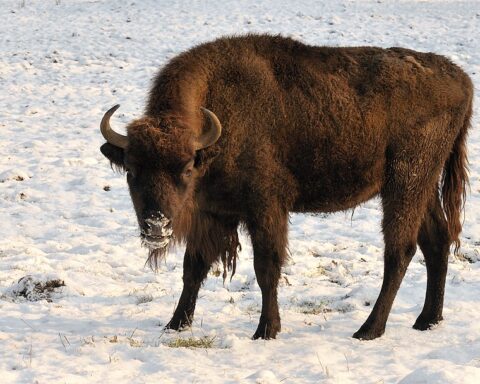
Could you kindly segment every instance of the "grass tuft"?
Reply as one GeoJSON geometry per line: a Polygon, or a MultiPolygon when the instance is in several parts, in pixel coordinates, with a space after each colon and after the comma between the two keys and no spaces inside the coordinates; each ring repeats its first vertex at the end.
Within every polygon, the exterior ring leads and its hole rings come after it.
{"type": "Polygon", "coordinates": [[[167,346],[171,348],[203,348],[207,349],[209,348],[213,348],[213,344],[216,337],[209,337],[205,336],[200,338],[190,337],[185,339],[179,338],[170,341],[167,346]]]}
{"type": "Polygon", "coordinates": [[[306,301],[300,304],[300,312],[304,314],[309,314],[313,315],[329,313],[333,311],[332,310],[328,305],[329,303],[325,301],[321,301],[317,303],[309,301],[306,301]]]}

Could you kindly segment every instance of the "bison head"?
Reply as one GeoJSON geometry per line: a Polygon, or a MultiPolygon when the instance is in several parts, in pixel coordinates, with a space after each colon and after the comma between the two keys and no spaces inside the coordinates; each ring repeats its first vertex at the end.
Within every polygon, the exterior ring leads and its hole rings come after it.
{"type": "Polygon", "coordinates": [[[119,106],[117,105],[106,112],[101,122],[100,129],[107,142],[101,146],[100,150],[110,161],[113,167],[126,172],[129,189],[139,225],[142,242],[149,250],[148,262],[153,268],[157,267],[159,261],[166,253],[171,242],[185,240],[189,231],[192,217],[195,210],[195,188],[197,180],[203,174],[205,166],[202,155],[202,149],[210,146],[216,142],[221,134],[221,125],[214,113],[204,108],[201,109],[208,123],[204,132],[196,138],[181,117],[169,115],[142,118],[134,121],[128,125],[126,136],[113,131],[109,123],[110,118],[119,106]]]}

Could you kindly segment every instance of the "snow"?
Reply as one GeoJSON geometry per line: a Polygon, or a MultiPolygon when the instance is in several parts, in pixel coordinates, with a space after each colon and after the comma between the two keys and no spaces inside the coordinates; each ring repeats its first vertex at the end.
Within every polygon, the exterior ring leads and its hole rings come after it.
{"type": "Polygon", "coordinates": [[[312,44],[399,46],[444,54],[463,67],[475,83],[476,100],[480,100],[480,1],[349,1],[280,0],[246,1],[62,0],[2,0],[0,7],[0,204],[0,363],[1,383],[63,382],[68,383],[280,383],[479,383],[480,379],[480,125],[477,102],[469,140],[471,190],[466,205],[461,257],[450,257],[443,322],[427,333],[410,328],[423,305],[426,275],[420,250],[412,262],[393,307],[384,337],[369,342],[350,338],[367,317],[380,289],[383,267],[379,201],[370,201],[353,211],[327,216],[292,215],[289,235],[291,258],[282,275],[279,296],[282,331],[274,341],[251,341],[259,316],[261,297],[253,272],[251,243],[243,233],[241,240],[243,248],[233,281],[224,283],[219,273],[212,272],[201,290],[193,327],[181,333],[162,331],[181,293],[182,249],[172,252],[156,274],[145,267],[146,250],[141,248],[136,221],[124,178],[112,172],[98,148],[104,142],[97,127],[104,112],[116,103],[123,105],[111,122],[117,129],[141,114],[152,77],[170,58],[194,45],[222,35],[255,32],[281,33],[312,44]],[[212,340],[211,347],[193,349],[172,347],[177,339],[212,340]],[[65,283],[42,295],[34,288],[51,280],[65,283]]]}

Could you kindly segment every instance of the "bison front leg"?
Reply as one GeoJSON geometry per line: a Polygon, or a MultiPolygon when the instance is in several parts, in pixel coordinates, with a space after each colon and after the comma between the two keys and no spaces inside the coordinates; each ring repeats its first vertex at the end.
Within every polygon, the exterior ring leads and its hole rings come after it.
{"type": "Polygon", "coordinates": [[[252,338],[273,339],[281,329],[281,324],[278,307],[277,296],[277,289],[280,276],[281,268],[286,258],[287,226],[287,219],[286,215],[275,222],[271,227],[267,229],[257,226],[250,226],[249,230],[251,235],[254,254],[254,266],[256,277],[262,293],[262,307],[260,319],[257,329],[252,338]]]}
{"type": "Polygon", "coordinates": [[[206,277],[211,266],[212,262],[204,260],[204,258],[198,253],[192,252],[187,249],[185,253],[183,265],[183,289],[176,309],[171,320],[168,323],[165,328],[170,329],[179,330],[192,324],[195,307],[198,294],[201,284],[206,277]]]}

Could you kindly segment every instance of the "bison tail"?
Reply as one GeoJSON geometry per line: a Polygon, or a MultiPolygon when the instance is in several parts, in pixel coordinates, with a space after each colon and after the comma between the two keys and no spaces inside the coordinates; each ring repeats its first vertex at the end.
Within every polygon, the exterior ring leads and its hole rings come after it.
{"type": "Polygon", "coordinates": [[[462,229],[461,214],[464,208],[466,193],[466,189],[469,184],[468,179],[468,164],[466,144],[467,132],[470,125],[470,120],[472,113],[472,108],[470,102],[462,127],[455,140],[451,153],[444,166],[441,183],[442,202],[448,225],[448,230],[450,241],[455,244],[454,253],[458,253],[460,245],[459,235],[462,229]]]}

